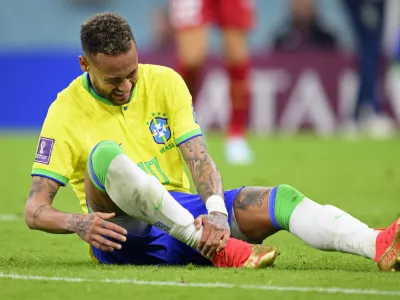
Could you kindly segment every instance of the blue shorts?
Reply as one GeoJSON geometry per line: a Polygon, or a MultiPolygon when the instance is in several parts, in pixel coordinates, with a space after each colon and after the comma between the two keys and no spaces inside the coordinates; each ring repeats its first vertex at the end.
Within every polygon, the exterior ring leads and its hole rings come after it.
{"type": "MultiPolygon", "coordinates": [[[[146,265],[184,265],[188,264],[203,265],[211,265],[210,261],[202,256],[198,251],[177,240],[163,231],[153,226],[149,226],[147,232],[140,235],[128,233],[126,242],[122,244],[122,249],[110,253],[102,251],[92,246],[94,256],[100,262],[106,264],[123,264],[146,265]]],[[[200,215],[208,213],[205,206],[198,194],[190,194],[175,192],[169,192],[173,197],[196,218],[200,215]]],[[[231,225],[234,199],[242,188],[231,190],[225,191],[225,202],[228,212],[228,221],[231,225]]]]}

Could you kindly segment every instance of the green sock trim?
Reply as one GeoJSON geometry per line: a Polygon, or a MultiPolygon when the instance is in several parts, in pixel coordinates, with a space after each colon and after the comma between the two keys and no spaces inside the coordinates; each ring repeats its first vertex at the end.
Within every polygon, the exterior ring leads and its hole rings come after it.
{"type": "Polygon", "coordinates": [[[275,208],[275,212],[274,210],[276,220],[282,229],[289,231],[289,222],[292,214],[294,210],[297,206],[305,197],[305,196],[290,185],[283,184],[278,186],[276,197],[275,208]]]}
{"type": "Polygon", "coordinates": [[[88,160],[88,164],[89,176],[93,184],[101,191],[106,192],[105,185],[106,178],[109,166],[114,158],[119,155],[124,153],[120,146],[114,142],[110,141],[103,141],[96,145],[93,149],[90,155],[88,160]]]}

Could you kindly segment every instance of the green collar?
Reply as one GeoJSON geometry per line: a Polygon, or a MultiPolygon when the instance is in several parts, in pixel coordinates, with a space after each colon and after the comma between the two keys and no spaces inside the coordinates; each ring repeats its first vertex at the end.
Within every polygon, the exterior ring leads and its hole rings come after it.
{"type": "MultiPolygon", "coordinates": [[[[86,71],[82,76],[82,83],[84,87],[93,97],[101,102],[106,104],[108,105],[115,106],[113,103],[101,96],[94,90],[92,86],[89,77],[89,75],[86,71]]],[[[131,97],[128,103],[134,98],[136,91],[136,85],[134,89],[133,89],[131,97]]]]}

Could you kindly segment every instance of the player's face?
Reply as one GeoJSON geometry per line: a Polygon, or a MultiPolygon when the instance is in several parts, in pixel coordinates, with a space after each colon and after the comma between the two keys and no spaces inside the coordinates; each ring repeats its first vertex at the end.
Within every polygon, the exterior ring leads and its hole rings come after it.
{"type": "Polygon", "coordinates": [[[100,53],[93,58],[89,59],[87,68],[89,73],[92,84],[96,92],[111,102],[115,105],[122,105],[128,103],[138,79],[138,58],[136,46],[132,40],[132,48],[127,52],[117,56],[110,56],[100,53]]]}

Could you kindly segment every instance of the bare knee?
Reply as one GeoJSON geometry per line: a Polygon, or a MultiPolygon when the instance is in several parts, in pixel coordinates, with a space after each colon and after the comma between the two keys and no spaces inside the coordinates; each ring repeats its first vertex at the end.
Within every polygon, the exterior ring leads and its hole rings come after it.
{"type": "Polygon", "coordinates": [[[92,179],[90,178],[88,170],[86,170],[85,175],[84,181],[85,195],[89,212],[94,212],[115,213],[117,216],[122,215],[126,215],[112,200],[107,193],[99,190],[92,181],[92,179]]]}
{"type": "Polygon", "coordinates": [[[271,221],[268,211],[268,200],[271,188],[263,187],[245,187],[236,197],[234,201],[234,212],[236,220],[241,231],[250,241],[257,242],[263,240],[277,231],[271,221]]]}

